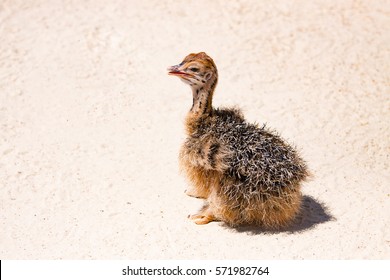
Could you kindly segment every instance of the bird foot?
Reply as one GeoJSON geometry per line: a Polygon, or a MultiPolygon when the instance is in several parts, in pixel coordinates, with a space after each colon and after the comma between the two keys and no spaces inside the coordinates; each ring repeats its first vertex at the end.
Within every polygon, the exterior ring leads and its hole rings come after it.
{"type": "Polygon", "coordinates": [[[211,222],[216,220],[214,216],[210,215],[194,214],[196,215],[188,215],[188,218],[193,221],[198,225],[202,225],[207,224],[211,222]]]}
{"type": "Polygon", "coordinates": [[[185,194],[191,197],[205,199],[206,197],[201,195],[197,192],[196,191],[196,190],[191,189],[187,189],[186,191],[185,189],[185,194]]]}

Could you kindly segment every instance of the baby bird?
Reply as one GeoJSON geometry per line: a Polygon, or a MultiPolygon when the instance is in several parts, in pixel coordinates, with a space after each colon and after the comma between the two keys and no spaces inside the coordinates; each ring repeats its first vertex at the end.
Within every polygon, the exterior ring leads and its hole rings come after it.
{"type": "Polygon", "coordinates": [[[186,174],[193,187],[185,192],[190,196],[205,199],[205,204],[198,214],[188,216],[197,224],[206,224],[212,221],[222,221],[231,226],[248,225],[257,225],[269,229],[278,229],[289,225],[300,211],[302,196],[300,189],[300,184],[308,175],[306,164],[294,149],[277,135],[263,126],[247,123],[239,109],[235,108],[227,109],[217,109],[212,107],[212,98],[218,79],[218,73],[214,61],[206,53],[188,54],[180,64],[168,68],[169,74],[178,77],[192,88],[193,104],[185,119],[187,138],[181,149],[179,158],[181,167],[186,174]]]}

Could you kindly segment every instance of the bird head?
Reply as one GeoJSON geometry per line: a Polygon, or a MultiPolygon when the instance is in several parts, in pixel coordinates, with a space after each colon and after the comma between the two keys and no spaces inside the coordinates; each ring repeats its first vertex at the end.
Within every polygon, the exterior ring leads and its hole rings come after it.
{"type": "Polygon", "coordinates": [[[218,77],[216,76],[218,75],[216,66],[213,60],[204,52],[201,52],[196,54],[192,53],[186,56],[180,64],[172,66],[167,69],[169,75],[177,76],[184,82],[194,88],[206,87],[210,84],[215,83],[218,77]]]}

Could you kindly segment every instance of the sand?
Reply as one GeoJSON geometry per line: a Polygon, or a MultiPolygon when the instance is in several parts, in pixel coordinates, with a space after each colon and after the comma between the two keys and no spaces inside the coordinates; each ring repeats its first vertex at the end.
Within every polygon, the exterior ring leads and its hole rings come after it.
{"type": "Polygon", "coordinates": [[[1,0],[0,8],[0,259],[390,259],[390,32],[390,1],[146,1],[41,1],[1,0]],[[214,101],[215,106],[240,106],[250,122],[266,123],[299,149],[314,176],[302,189],[305,196],[303,213],[292,227],[278,232],[268,232],[252,227],[233,229],[216,222],[199,227],[186,218],[201,207],[203,201],[185,196],[187,181],[178,171],[178,151],[185,137],[183,120],[192,103],[191,90],[176,78],[167,76],[166,67],[179,63],[189,52],[206,51],[217,63],[220,78],[214,101]]]}

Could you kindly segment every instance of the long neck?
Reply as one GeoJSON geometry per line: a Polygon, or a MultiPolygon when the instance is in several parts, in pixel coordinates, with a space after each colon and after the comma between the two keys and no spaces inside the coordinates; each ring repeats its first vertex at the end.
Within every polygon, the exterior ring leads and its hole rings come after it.
{"type": "Polygon", "coordinates": [[[215,80],[210,80],[209,83],[208,83],[201,87],[192,89],[193,95],[193,104],[190,111],[190,114],[197,116],[208,115],[212,112],[212,101],[213,95],[217,82],[217,78],[213,79],[215,80]]]}

